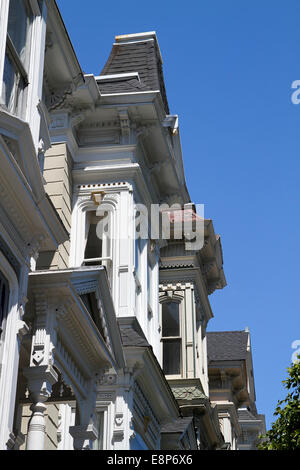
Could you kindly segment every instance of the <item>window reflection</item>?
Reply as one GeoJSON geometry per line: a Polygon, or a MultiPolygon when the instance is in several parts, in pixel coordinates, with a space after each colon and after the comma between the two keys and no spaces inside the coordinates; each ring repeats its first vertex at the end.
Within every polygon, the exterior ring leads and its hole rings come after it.
{"type": "Polygon", "coordinates": [[[14,47],[21,61],[25,64],[26,51],[25,50],[26,48],[31,16],[30,12],[23,0],[10,0],[9,14],[8,23],[8,33],[14,47]]]}
{"type": "Polygon", "coordinates": [[[181,375],[181,360],[182,346],[180,322],[180,316],[179,303],[175,302],[164,302],[162,305],[162,327],[163,359],[163,370],[166,375],[181,375]]]}
{"type": "Polygon", "coordinates": [[[174,302],[167,302],[169,303],[164,302],[162,305],[162,337],[178,336],[180,335],[179,318],[179,304],[174,302]]]}

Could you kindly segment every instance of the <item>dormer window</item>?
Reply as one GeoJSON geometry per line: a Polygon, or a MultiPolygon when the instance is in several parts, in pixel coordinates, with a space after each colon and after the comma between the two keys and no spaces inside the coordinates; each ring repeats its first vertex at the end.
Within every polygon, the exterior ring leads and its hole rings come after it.
{"type": "Polygon", "coordinates": [[[10,0],[7,32],[6,49],[3,80],[2,97],[5,104],[11,113],[21,114],[24,94],[24,92],[28,84],[28,70],[30,46],[31,27],[33,18],[33,15],[28,1],[24,0],[10,0]]]}

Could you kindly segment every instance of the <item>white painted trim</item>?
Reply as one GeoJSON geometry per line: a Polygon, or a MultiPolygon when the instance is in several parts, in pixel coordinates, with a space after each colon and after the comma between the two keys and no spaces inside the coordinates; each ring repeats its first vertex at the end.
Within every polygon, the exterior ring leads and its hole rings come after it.
{"type": "Polygon", "coordinates": [[[108,81],[119,81],[120,79],[131,78],[136,78],[140,81],[139,73],[137,72],[131,72],[129,73],[125,73],[115,74],[105,75],[95,76],[95,78],[97,82],[99,81],[103,82],[108,81]]]}
{"type": "Polygon", "coordinates": [[[9,0],[0,0],[0,104],[2,101],[3,75],[4,71],[4,66],[6,47],[7,24],[8,19],[9,5],[9,0]]]}
{"type": "Polygon", "coordinates": [[[135,95],[141,96],[145,96],[145,97],[157,94],[160,94],[160,90],[153,90],[149,91],[133,92],[117,93],[113,93],[109,94],[101,93],[101,96],[104,97],[113,97],[130,96],[137,96],[135,95]]]}
{"type": "Polygon", "coordinates": [[[15,273],[7,260],[0,251],[0,268],[2,273],[8,281],[10,291],[8,313],[4,331],[1,339],[0,350],[1,357],[0,382],[0,449],[5,450],[9,435],[13,430],[13,423],[15,404],[19,359],[18,329],[20,326],[20,314],[18,308],[19,286],[15,273]]]}
{"type": "Polygon", "coordinates": [[[156,31],[147,31],[149,32],[134,33],[130,34],[120,35],[115,36],[115,40],[119,42],[120,41],[125,41],[129,40],[133,38],[137,39],[138,38],[147,38],[147,37],[151,38],[156,37],[156,31]]]}
{"type": "Polygon", "coordinates": [[[69,427],[75,425],[75,419],[76,411],[75,407],[68,404],[60,404],[59,409],[59,413],[60,421],[58,431],[61,437],[61,439],[58,444],[58,450],[74,450],[73,442],[73,438],[69,432],[69,427]]]}
{"type": "Polygon", "coordinates": [[[30,43],[30,53],[28,77],[29,81],[26,107],[25,120],[29,122],[36,151],[38,150],[41,117],[39,112],[38,105],[42,98],[43,75],[45,50],[46,30],[46,19],[47,13],[44,1],[43,6],[43,12],[40,12],[37,2],[31,0],[31,2],[36,4],[34,11],[30,43]]]}
{"type": "Polygon", "coordinates": [[[104,413],[103,420],[103,449],[101,450],[112,450],[112,444],[111,446],[112,436],[112,431],[113,409],[113,403],[110,401],[106,401],[98,400],[97,398],[96,402],[95,413],[103,412],[104,413]]]}
{"type": "MultiPolygon", "coordinates": [[[[175,339],[181,339],[181,373],[179,374],[166,375],[166,379],[181,379],[187,377],[187,371],[186,364],[187,360],[186,353],[186,308],[186,297],[180,297],[174,293],[172,298],[167,297],[169,296],[161,297],[160,296],[159,303],[160,333],[161,352],[161,367],[163,370],[163,349],[164,341],[162,341],[162,307],[163,303],[174,302],[179,305],[179,327],[180,325],[179,336],[175,339]]],[[[167,339],[171,337],[163,337],[167,339]]]]}

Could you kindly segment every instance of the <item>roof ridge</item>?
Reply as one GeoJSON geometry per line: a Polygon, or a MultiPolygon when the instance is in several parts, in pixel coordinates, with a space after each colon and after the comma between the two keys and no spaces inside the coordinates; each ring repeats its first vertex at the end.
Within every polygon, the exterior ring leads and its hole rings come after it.
{"type": "Polygon", "coordinates": [[[222,331],[215,331],[207,332],[207,334],[216,334],[220,333],[224,334],[229,333],[244,333],[248,334],[248,332],[244,330],[226,330],[222,331]]]}

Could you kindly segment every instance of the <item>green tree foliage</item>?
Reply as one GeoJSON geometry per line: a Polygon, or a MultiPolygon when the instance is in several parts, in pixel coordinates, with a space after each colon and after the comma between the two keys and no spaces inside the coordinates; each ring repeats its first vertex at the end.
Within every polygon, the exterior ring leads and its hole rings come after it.
{"type": "Polygon", "coordinates": [[[284,386],[288,391],[287,397],[283,400],[278,402],[274,415],[279,417],[277,419],[272,425],[272,427],[264,436],[260,436],[261,441],[258,447],[261,450],[300,450],[300,354],[298,360],[287,369],[289,374],[287,380],[283,381],[284,386]]]}

